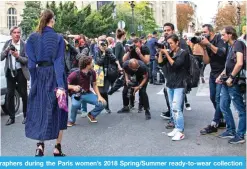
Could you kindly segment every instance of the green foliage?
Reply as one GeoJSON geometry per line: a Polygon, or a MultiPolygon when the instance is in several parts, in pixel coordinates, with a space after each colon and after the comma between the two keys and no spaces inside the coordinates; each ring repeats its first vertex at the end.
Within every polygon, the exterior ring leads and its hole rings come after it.
{"type": "MultiPolygon", "coordinates": [[[[91,9],[91,5],[86,6],[82,9],[77,9],[74,1],[68,1],[57,3],[54,1],[46,3],[46,8],[50,9],[54,12],[56,19],[56,23],[54,28],[57,32],[61,33],[65,33],[68,31],[72,34],[84,34],[89,37],[97,37],[104,34],[108,35],[116,30],[118,21],[123,20],[126,24],[125,30],[129,32],[131,31],[132,15],[131,9],[129,3],[127,2],[117,6],[114,5],[114,3],[107,4],[103,6],[97,11],[91,9]],[[113,14],[115,7],[118,15],[114,19],[112,15],[113,14]]],[[[141,2],[136,4],[134,11],[135,18],[134,21],[135,28],[135,32],[137,32],[137,26],[142,24],[143,28],[142,32],[138,32],[141,34],[145,33],[146,34],[151,32],[157,27],[154,19],[152,10],[148,6],[148,2],[141,2]]],[[[27,18],[33,17],[35,12],[35,16],[32,20],[22,21],[26,24],[37,25],[38,21],[38,16],[41,10],[40,8],[38,13],[36,9],[32,12],[26,13],[25,12],[23,16],[27,18]]],[[[27,3],[25,10],[30,11],[29,3],[41,3],[39,2],[24,2],[27,3]]],[[[33,26],[30,27],[33,28],[33,26]]]]}
{"type": "Polygon", "coordinates": [[[39,1],[26,1],[25,4],[25,9],[23,9],[23,14],[20,16],[24,17],[19,26],[22,28],[22,34],[24,38],[24,39],[31,33],[32,33],[38,24],[38,20],[41,10],[41,2],[39,1]]]}

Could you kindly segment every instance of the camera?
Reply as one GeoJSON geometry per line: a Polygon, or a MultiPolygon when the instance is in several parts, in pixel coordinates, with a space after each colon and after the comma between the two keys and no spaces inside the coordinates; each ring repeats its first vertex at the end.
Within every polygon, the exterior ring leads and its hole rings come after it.
{"type": "Polygon", "coordinates": [[[223,74],[220,78],[220,79],[224,84],[226,82],[229,77],[227,75],[223,74]]]}
{"type": "Polygon", "coordinates": [[[75,92],[74,99],[78,101],[79,101],[81,97],[82,93],[86,92],[85,91],[84,89],[80,88],[80,91],[76,93],[75,92]]]}
{"type": "Polygon", "coordinates": [[[13,51],[17,51],[17,50],[14,45],[10,44],[9,49],[13,51]]]}
{"type": "Polygon", "coordinates": [[[155,42],[155,47],[157,47],[159,49],[165,49],[166,45],[165,43],[161,43],[155,42]]]}
{"type": "Polygon", "coordinates": [[[240,78],[238,81],[238,85],[240,89],[241,94],[242,93],[246,93],[246,79],[244,78],[240,78]]]}
{"type": "Polygon", "coordinates": [[[137,78],[133,76],[131,77],[130,78],[130,82],[128,84],[128,90],[127,97],[129,98],[133,95],[133,91],[132,87],[134,87],[138,85],[136,79],[137,78]]]}
{"type": "Polygon", "coordinates": [[[191,42],[194,44],[200,43],[205,37],[203,36],[196,36],[191,38],[191,42]]]}
{"type": "Polygon", "coordinates": [[[75,44],[79,44],[79,40],[77,40],[79,39],[75,40],[75,44]]]}
{"type": "Polygon", "coordinates": [[[128,51],[132,51],[136,49],[136,46],[133,44],[126,44],[127,48],[128,51]]]}

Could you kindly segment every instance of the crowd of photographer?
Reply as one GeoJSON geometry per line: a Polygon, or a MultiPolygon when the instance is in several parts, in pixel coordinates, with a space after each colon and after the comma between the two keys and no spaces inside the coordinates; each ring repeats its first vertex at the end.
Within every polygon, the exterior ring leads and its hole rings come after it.
{"type": "Polygon", "coordinates": [[[125,43],[126,33],[123,29],[116,29],[116,39],[103,35],[94,39],[89,39],[83,35],[77,35],[71,40],[56,33],[53,28],[55,23],[53,11],[45,10],[41,18],[37,31],[30,36],[26,44],[20,38],[20,28],[15,27],[10,30],[12,39],[6,43],[1,54],[1,61],[6,59],[5,72],[7,80],[8,95],[7,99],[8,113],[10,117],[5,125],[15,124],[13,93],[17,82],[18,84],[23,102],[24,119],[22,124],[26,124],[26,136],[32,139],[38,140],[36,154],[38,156],[43,156],[44,140],[58,139],[54,151],[55,156],[64,156],[61,150],[62,130],[75,125],[77,115],[79,111],[93,123],[97,122],[96,117],[105,109],[106,113],[111,113],[110,104],[108,97],[123,86],[122,96],[123,106],[117,113],[128,113],[135,105],[135,94],[139,92],[138,113],[145,111],[145,119],[150,120],[151,116],[148,93],[146,91],[148,84],[159,85],[165,84],[164,89],[164,94],[168,111],[161,113],[161,117],[169,120],[166,127],[173,130],[167,134],[174,140],[181,140],[185,138],[184,109],[192,110],[186,96],[193,88],[197,87],[201,77],[203,83],[205,83],[203,72],[206,64],[210,64],[211,68],[209,80],[210,96],[215,112],[211,123],[200,131],[202,135],[217,132],[218,127],[226,128],[225,132],[219,135],[220,138],[231,138],[228,142],[233,144],[245,142],[244,136],[246,132],[245,85],[246,54],[246,33],[241,39],[237,39],[236,30],[232,27],[225,27],[219,35],[215,33],[212,25],[204,24],[202,35],[197,33],[195,37],[186,40],[176,36],[173,23],[165,23],[163,27],[163,33],[159,40],[156,31],[146,37],[142,35],[139,39],[133,32],[130,39],[125,43]],[[67,96],[68,92],[71,100],[71,107],[69,111],[69,116],[57,104],[57,98],[67,96]],[[230,106],[232,101],[239,116],[239,122],[237,131],[230,106]],[[27,100],[27,81],[31,77],[31,87],[29,97],[27,100]],[[87,104],[95,105],[94,109],[88,111],[87,104]]]}

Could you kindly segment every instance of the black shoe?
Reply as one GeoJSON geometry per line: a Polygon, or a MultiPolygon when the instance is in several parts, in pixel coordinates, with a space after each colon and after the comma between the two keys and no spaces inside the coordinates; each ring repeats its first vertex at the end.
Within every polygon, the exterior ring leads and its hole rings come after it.
{"type": "Polygon", "coordinates": [[[146,110],[145,113],[146,120],[150,120],[151,119],[151,115],[149,110],[146,110]]]}
{"type": "Polygon", "coordinates": [[[22,122],[22,124],[25,124],[26,122],[26,117],[25,117],[22,122]]]}
{"type": "Polygon", "coordinates": [[[40,157],[44,156],[44,143],[39,143],[41,142],[37,143],[37,147],[35,155],[36,157],[40,157]],[[40,147],[41,145],[42,149],[40,147]]]}
{"type": "Polygon", "coordinates": [[[220,121],[218,127],[219,128],[226,128],[226,122],[222,121],[220,121]]]}
{"type": "Polygon", "coordinates": [[[165,119],[170,120],[171,119],[170,115],[171,116],[169,109],[167,112],[162,112],[160,116],[165,119]]]}
{"type": "Polygon", "coordinates": [[[153,85],[162,85],[162,83],[154,82],[153,85]]]}
{"type": "Polygon", "coordinates": [[[127,106],[125,107],[124,107],[120,110],[116,113],[129,113],[130,112],[130,108],[127,106]]]}
{"type": "Polygon", "coordinates": [[[202,83],[205,83],[205,80],[203,76],[201,79],[202,83]]]}
{"type": "Polygon", "coordinates": [[[55,148],[60,152],[58,153],[53,153],[55,157],[59,156],[62,157],[66,156],[63,152],[62,154],[61,145],[59,142],[56,146],[55,144],[55,148]]]}
{"type": "Polygon", "coordinates": [[[215,133],[217,132],[217,128],[214,126],[208,125],[208,126],[200,131],[201,134],[204,135],[208,134],[215,133]]]}
{"type": "Polygon", "coordinates": [[[140,105],[138,107],[138,113],[142,113],[143,111],[143,107],[144,106],[140,105]]]}
{"type": "Polygon", "coordinates": [[[8,122],[7,120],[6,126],[9,125],[14,124],[15,123],[15,119],[8,119],[8,122]]]}

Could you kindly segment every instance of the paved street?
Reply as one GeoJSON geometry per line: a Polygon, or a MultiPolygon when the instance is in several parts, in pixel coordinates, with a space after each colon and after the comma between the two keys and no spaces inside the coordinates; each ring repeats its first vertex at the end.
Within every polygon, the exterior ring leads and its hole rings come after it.
{"type": "MultiPolygon", "coordinates": [[[[152,119],[148,121],[145,120],[144,113],[141,114],[137,113],[137,109],[128,114],[117,114],[117,112],[122,106],[121,92],[116,93],[110,97],[110,107],[113,114],[101,114],[98,118],[98,124],[90,124],[87,118],[77,117],[77,125],[65,131],[63,143],[62,142],[63,150],[68,156],[245,156],[246,150],[246,145],[234,145],[228,144],[227,140],[218,138],[217,139],[216,134],[212,135],[200,136],[199,132],[201,128],[206,126],[212,120],[213,114],[213,106],[209,99],[208,78],[209,66],[207,66],[206,73],[206,84],[200,85],[198,89],[194,89],[188,97],[193,111],[185,111],[185,139],[177,142],[172,141],[166,134],[170,131],[165,128],[166,120],[160,119],[160,112],[166,110],[164,102],[164,97],[160,91],[164,88],[160,86],[149,85],[148,92],[151,107],[152,119]]],[[[2,116],[1,123],[1,150],[2,156],[33,156],[36,148],[36,141],[25,138],[24,125],[21,124],[22,118],[22,114],[16,118],[16,123],[10,126],[5,126],[8,116],[2,116]]],[[[45,155],[51,156],[55,141],[47,141],[45,149],[45,155]]],[[[220,129],[218,133],[224,131],[220,129]]],[[[234,115],[236,119],[235,111],[234,115]]]]}

